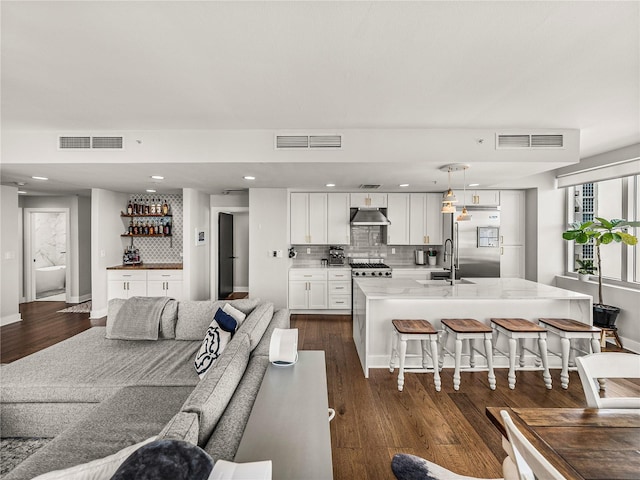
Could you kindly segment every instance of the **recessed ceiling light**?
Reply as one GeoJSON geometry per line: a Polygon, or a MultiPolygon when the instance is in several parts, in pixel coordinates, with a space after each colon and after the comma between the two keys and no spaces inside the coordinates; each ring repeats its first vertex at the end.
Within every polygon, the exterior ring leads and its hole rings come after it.
{"type": "Polygon", "coordinates": [[[154,189],[146,189],[146,192],[151,193],[156,193],[156,190],[154,189]]]}
{"type": "Polygon", "coordinates": [[[326,187],[334,187],[337,186],[333,183],[328,183],[327,182],[326,187]]]}
{"type": "Polygon", "coordinates": [[[253,176],[244,176],[243,178],[246,180],[255,180],[255,177],[253,176]]]}
{"type": "Polygon", "coordinates": [[[163,180],[164,178],[163,176],[159,175],[153,175],[149,178],[151,178],[155,180],[163,180]]]}
{"type": "Polygon", "coordinates": [[[468,185],[470,187],[475,187],[481,185],[478,183],[473,183],[468,185]]]}
{"type": "Polygon", "coordinates": [[[18,190],[18,194],[26,194],[27,192],[22,190],[18,190]]]}
{"type": "Polygon", "coordinates": [[[399,187],[407,187],[410,185],[407,183],[403,184],[400,184],[399,187]]]}
{"type": "Polygon", "coordinates": [[[49,179],[47,177],[39,176],[32,176],[32,179],[38,180],[42,180],[45,181],[49,179]]]}

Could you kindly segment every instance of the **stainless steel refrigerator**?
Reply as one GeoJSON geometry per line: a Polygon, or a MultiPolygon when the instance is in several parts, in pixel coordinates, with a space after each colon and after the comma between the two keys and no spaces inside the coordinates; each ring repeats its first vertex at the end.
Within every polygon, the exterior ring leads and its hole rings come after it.
{"type": "Polygon", "coordinates": [[[453,241],[454,256],[456,264],[456,278],[469,277],[500,277],[500,211],[495,207],[466,207],[472,218],[468,221],[457,221],[456,219],[463,207],[457,207],[457,212],[453,214],[447,214],[445,220],[445,231],[453,241]]]}

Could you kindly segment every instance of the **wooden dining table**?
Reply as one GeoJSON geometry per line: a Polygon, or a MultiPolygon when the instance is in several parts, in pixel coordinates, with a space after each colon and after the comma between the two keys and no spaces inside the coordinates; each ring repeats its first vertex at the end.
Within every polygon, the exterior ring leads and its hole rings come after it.
{"type": "Polygon", "coordinates": [[[506,439],[507,434],[499,412],[506,409],[516,425],[545,458],[569,480],[597,480],[640,479],[640,410],[634,409],[529,408],[486,407],[486,414],[506,439]]]}

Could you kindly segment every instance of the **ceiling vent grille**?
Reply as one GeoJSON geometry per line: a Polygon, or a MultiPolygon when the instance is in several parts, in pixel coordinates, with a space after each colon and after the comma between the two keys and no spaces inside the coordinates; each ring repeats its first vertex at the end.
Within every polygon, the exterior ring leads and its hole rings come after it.
{"type": "Polygon", "coordinates": [[[59,149],[89,149],[91,144],[91,138],[87,136],[88,137],[72,136],[60,136],[59,139],[59,149]]]}
{"type": "Polygon", "coordinates": [[[359,189],[378,189],[382,186],[378,184],[361,184],[359,187],[359,189]]]}
{"type": "Polygon", "coordinates": [[[536,134],[530,135],[526,134],[510,135],[497,134],[496,149],[526,149],[549,148],[563,148],[563,135],[559,134],[536,134]]]}
{"type": "Polygon", "coordinates": [[[111,136],[109,137],[92,137],[92,148],[97,149],[123,149],[123,137],[117,136],[111,136]]]}
{"type": "Polygon", "coordinates": [[[86,149],[106,149],[119,150],[124,148],[124,141],[122,136],[97,136],[93,137],[87,136],[60,136],[58,140],[58,145],[59,149],[64,150],[69,149],[73,150],[86,149]]]}
{"type": "Polygon", "coordinates": [[[336,148],[342,148],[342,139],[341,135],[276,135],[276,149],[313,149],[336,148]]]}

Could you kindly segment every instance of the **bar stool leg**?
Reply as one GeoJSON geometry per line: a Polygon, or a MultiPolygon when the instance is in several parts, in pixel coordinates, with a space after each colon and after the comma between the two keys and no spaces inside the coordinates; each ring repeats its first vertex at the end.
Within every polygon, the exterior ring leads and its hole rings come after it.
{"type": "Polygon", "coordinates": [[[518,340],[520,352],[519,359],[519,366],[524,368],[525,364],[525,339],[523,338],[518,339],[518,340]]]}
{"type": "Polygon", "coordinates": [[[492,390],[496,390],[496,379],[493,368],[493,349],[490,334],[484,339],[484,344],[487,362],[488,368],[488,379],[489,385],[492,390]]]}
{"type": "Polygon", "coordinates": [[[446,348],[448,337],[448,332],[446,328],[443,331],[442,335],[441,340],[442,349],[439,354],[438,367],[439,370],[441,371],[443,367],[444,361],[445,350],[446,348]]]}
{"type": "Polygon", "coordinates": [[[471,368],[475,367],[475,355],[474,346],[475,342],[474,339],[468,339],[468,342],[470,354],[470,366],[471,368]]]}
{"type": "Polygon", "coordinates": [[[404,370],[406,353],[407,345],[407,341],[405,337],[399,334],[399,363],[398,386],[398,390],[403,392],[404,378],[404,370]]]}
{"type": "Polygon", "coordinates": [[[549,370],[548,366],[547,351],[547,347],[546,338],[541,335],[538,340],[539,349],[542,362],[543,366],[543,378],[547,389],[552,389],[552,379],[549,370]]]}
{"type": "Polygon", "coordinates": [[[393,373],[395,366],[395,360],[398,354],[398,333],[394,328],[393,332],[392,345],[392,352],[390,362],[389,370],[392,374],[393,373]]]}
{"type": "Polygon", "coordinates": [[[455,342],[455,366],[454,371],[453,382],[454,390],[459,390],[461,379],[460,370],[461,364],[462,344],[462,340],[456,337],[455,342]]]}
{"type": "Polygon", "coordinates": [[[427,357],[430,356],[428,352],[427,345],[427,340],[420,340],[422,352],[422,365],[424,369],[428,368],[428,366],[427,357]]]}
{"type": "Polygon", "coordinates": [[[600,342],[599,342],[597,334],[594,334],[591,339],[591,343],[592,353],[600,353],[601,351],[600,342]]]}
{"type": "Polygon", "coordinates": [[[516,357],[516,339],[510,337],[508,341],[509,345],[509,366],[508,381],[510,389],[515,389],[516,379],[515,371],[516,357]]]}
{"type": "Polygon", "coordinates": [[[441,391],[441,381],[439,373],[438,364],[438,353],[437,338],[436,334],[431,336],[430,349],[434,372],[434,383],[436,391],[441,391]]]}
{"type": "Polygon", "coordinates": [[[564,390],[568,388],[569,380],[569,373],[568,369],[570,349],[570,339],[563,337],[560,339],[561,345],[561,359],[562,363],[561,376],[561,386],[564,390]]]}

